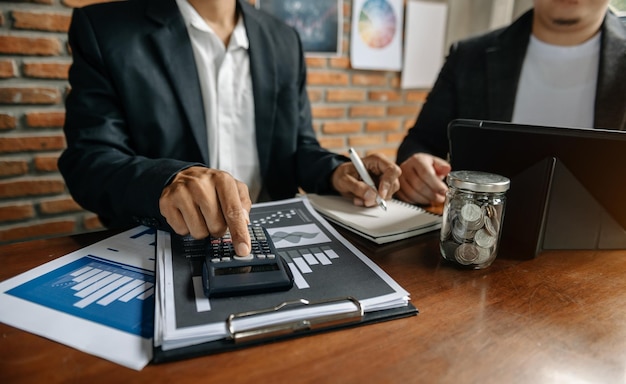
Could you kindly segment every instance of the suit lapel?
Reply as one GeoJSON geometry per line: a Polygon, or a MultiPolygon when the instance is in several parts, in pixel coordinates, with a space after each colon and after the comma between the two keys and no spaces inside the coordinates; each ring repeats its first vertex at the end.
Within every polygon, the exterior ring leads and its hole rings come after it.
{"type": "Polygon", "coordinates": [[[246,3],[238,0],[238,7],[242,12],[247,33],[250,44],[249,52],[251,73],[255,108],[255,115],[256,137],[262,179],[265,179],[268,169],[271,147],[271,141],[275,125],[277,97],[278,90],[274,46],[264,31],[263,22],[255,14],[256,10],[246,3]]]}
{"type": "Polygon", "coordinates": [[[595,103],[594,127],[598,128],[626,130],[626,103],[624,103],[625,91],[624,93],[626,78],[626,56],[624,52],[624,46],[626,39],[623,28],[619,23],[621,22],[614,16],[608,13],[602,31],[601,54],[599,64],[599,72],[595,103]]]}
{"type": "Polygon", "coordinates": [[[512,121],[513,112],[518,83],[530,35],[532,19],[532,12],[528,12],[501,34],[493,46],[487,48],[486,53],[487,70],[488,114],[491,119],[499,121],[512,121]]]}
{"type": "Polygon", "coordinates": [[[166,72],[170,79],[173,88],[180,102],[180,106],[187,118],[193,134],[202,155],[204,164],[209,164],[206,126],[204,112],[203,101],[193,52],[183,19],[174,0],[153,1],[147,12],[149,17],[163,25],[154,31],[151,36],[166,72]]]}

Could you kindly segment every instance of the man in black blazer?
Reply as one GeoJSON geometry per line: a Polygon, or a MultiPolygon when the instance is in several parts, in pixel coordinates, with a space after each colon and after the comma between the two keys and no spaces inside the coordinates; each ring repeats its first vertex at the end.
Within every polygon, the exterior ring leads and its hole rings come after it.
{"type": "MultiPolygon", "coordinates": [[[[446,160],[448,152],[447,127],[451,120],[458,118],[504,121],[513,121],[518,86],[531,36],[545,43],[555,46],[578,46],[594,38],[599,38],[599,57],[595,56],[598,67],[595,94],[595,104],[587,107],[594,112],[589,118],[595,128],[626,130],[626,29],[616,16],[607,10],[609,0],[582,0],[575,2],[568,2],[552,0],[535,0],[534,9],[529,11],[509,26],[453,45],[438,78],[425,103],[414,126],[409,131],[398,150],[397,163],[401,164],[402,172],[400,177],[401,187],[397,195],[403,200],[419,204],[440,203],[444,201],[447,188],[443,180],[451,168],[446,160]]],[[[584,106],[570,105],[573,110],[584,106]]],[[[548,108],[554,107],[549,103],[548,108]]]]}
{"type": "MultiPolygon", "coordinates": [[[[208,25],[227,47],[237,24],[243,23],[249,44],[247,51],[252,87],[254,126],[248,130],[255,135],[261,184],[259,199],[281,199],[295,196],[299,188],[320,194],[335,193],[353,197],[355,204],[375,205],[376,192],[358,179],[357,172],[347,158],[321,148],[314,133],[306,86],[306,69],[301,43],[295,30],[241,0],[178,0],[133,0],[88,6],[74,10],[69,35],[73,59],[69,77],[71,90],[66,102],[65,133],[68,147],[59,159],[59,168],[74,199],[83,207],[97,213],[105,225],[115,227],[143,224],[201,238],[211,235],[219,236],[230,228],[237,254],[249,254],[250,242],[246,228],[251,201],[247,185],[225,172],[210,167],[207,122],[196,54],[180,7],[185,6],[206,29],[208,25]]],[[[398,188],[399,167],[381,156],[372,155],[364,158],[365,165],[379,180],[378,194],[388,199],[398,188]]]]}

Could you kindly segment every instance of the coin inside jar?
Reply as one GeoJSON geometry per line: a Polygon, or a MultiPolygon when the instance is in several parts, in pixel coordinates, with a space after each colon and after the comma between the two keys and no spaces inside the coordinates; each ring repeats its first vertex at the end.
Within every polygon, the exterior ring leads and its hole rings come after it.
{"type": "Polygon", "coordinates": [[[484,268],[490,265],[496,257],[497,247],[505,200],[504,193],[509,187],[508,179],[498,175],[472,171],[457,171],[449,173],[448,178],[449,189],[446,195],[444,214],[440,236],[440,251],[443,258],[460,265],[476,269],[484,268]]]}
{"type": "Polygon", "coordinates": [[[460,245],[455,251],[455,258],[460,264],[467,265],[471,264],[479,258],[479,251],[475,245],[469,243],[465,243],[460,245]]]}

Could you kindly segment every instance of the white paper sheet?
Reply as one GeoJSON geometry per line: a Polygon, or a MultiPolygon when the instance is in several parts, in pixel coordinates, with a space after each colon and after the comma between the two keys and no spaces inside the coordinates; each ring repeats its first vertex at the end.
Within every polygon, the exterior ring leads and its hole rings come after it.
{"type": "Polygon", "coordinates": [[[0,283],[0,321],[20,329],[33,333],[136,370],[141,370],[152,358],[152,337],[153,333],[155,230],[140,226],[101,241],[61,257],[0,283]]]}
{"type": "Polygon", "coordinates": [[[404,59],[401,85],[402,89],[411,88],[431,88],[434,83],[443,63],[446,25],[447,21],[447,4],[439,3],[416,1],[407,1],[404,59]]]}

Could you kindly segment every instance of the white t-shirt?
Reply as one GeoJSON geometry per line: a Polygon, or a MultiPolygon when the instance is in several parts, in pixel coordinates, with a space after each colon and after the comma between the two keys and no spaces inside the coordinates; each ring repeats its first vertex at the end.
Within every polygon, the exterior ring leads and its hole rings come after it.
{"type": "Polygon", "coordinates": [[[594,109],[600,46],[600,32],[591,39],[579,45],[573,46],[558,46],[545,43],[532,36],[531,37],[519,80],[512,121],[516,123],[553,126],[593,128],[594,109]]]}
{"type": "Polygon", "coordinates": [[[244,23],[240,16],[227,47],[187,0],[176,0],[185,21],[192,45],[202,93],[208,134],[209,166],[227,172],[247,185],[253,202],[257,201],[261,188],[261,178],[258,152],[256,144],[254,100],[248,50],[249,44],[244,23]]]}

